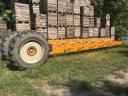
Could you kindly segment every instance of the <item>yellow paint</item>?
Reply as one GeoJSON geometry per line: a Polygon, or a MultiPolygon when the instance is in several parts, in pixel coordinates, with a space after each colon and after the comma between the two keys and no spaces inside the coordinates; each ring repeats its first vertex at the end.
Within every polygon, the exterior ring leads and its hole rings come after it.
{"type": "Polygon", "coordinates": [[[49,44],[53,45],[52,46],[52,51],[49,53],[52,55],[57,54],[70,53],[74,52],[78,52],[86,50],[89,50],[103,48],[110,47],[119,46],[125,44],[121,41],[114,41],[110,38],[90,38],[88,39],[72,39],[56,40],[49,40],[49,44]]]}

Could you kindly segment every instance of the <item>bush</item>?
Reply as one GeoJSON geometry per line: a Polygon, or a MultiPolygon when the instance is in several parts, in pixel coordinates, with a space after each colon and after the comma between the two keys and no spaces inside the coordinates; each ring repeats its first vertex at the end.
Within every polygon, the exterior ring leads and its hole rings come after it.
{"type": "Polygon", "coordinates": [[[127,28],[121,25],[118,25],[116,28],[116,38],[118,39],[122,39],[122,37],[126,37],[127,35],[127,28]]]}

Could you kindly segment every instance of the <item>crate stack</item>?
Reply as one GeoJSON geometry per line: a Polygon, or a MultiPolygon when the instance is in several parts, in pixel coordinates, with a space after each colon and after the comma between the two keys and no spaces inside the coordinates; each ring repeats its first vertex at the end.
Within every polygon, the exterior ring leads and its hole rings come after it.
{"type": "Polygon", "coordinates": [[[46,23],[45,21],[46,25],[45,31],[47,28],[47,38],[50,39],[57,39],[57,35],[58,31],[57,32],[58,28],[58,10],[57,12],[58,8],[58,4],[57,0],[40,0],[40,13],[46,15],[46,23]]]}
{"type": "Polygon", "coordinates": [[[100,34],[101,36],[99,37],[103,38],[107,37],[105,38],[110,38],[111,33],[110,35],[111,31],[110,33],[111,29],[110,26],[111,28],[110,21],[110,14],[105,14],[107,15],[102,15],[101,18],[101,30],[100,34]]]}
{"type": "Polygon", "coordinates": [[[100,37],[100,33],[101,23],[101,18],[100,17],[96,17],[95,20],[94,35],[94,38],[99,38],[100,37]]]}
{"type": "Polygon", "coordinates": [[[66,0],[66,13],[65,11],[66,15],[66,38],[74,38],[74,25],[73,27],[74,23],[74,13],[73,9],[74,11],[73,6],[73,2],[70,0],[66,0]]]}
{"type": "Polygon", "coordinates": [[[93,7],[90,3],[90,0],[83,0],[85,1],[85,5],[83,6],[81,6],[81,15],[82,13],[81,18],[82,21],[81,22],[82,30],[82,34],[83,32],[82,37],[85,38],[90,37],[90,38],[94,37],[94,5],[93,7]]]}
{"type": "Polygon", "coordinates": [[[74,33],[76,38],[80,38],[81,34],[81,33],[80,30],[81,32],[80,19],[80,5],[81,5],[79,0],[75,0],[74,3],[74,33]]]}
{"type": "Polygon", "coordinates": [[[30,4],[28,4],[14,3],[13,18],[15,25],[16,31],[32,30],[34,29],[38,32],[39,32],[43,35],[48,39],[56,39],[75,38],[96,38],[100,37],[101,38],[113,36],[112,38],[114,38],[114,32],[115,30],[110,28],[110,15],[108,14],[105,16],[98,17],[94,18],[94,6],[91,5],[91,1],[89,0],[32,0],[30,4]]]}
{"type": "Polygon", "coordinates": [[[58,37],[59,39],[63,39],[66,38],[66,0],[58,0],[58,37]]]}
{"type": "Polygon", "coordinates": [[[111,35],[110,32],[111,34],[110,29],[111,31],[110,26],[111,28],[110,19],[110,14],[107,14],[106,17],[106,37],[109,38],[110,38],[111,35]]]}
{"type": "Polygon", "coordinates": [[[47,22],[46,24],[47,20],[47,15],[45,14],[41,14],[40,11],[40,4],[41,4],[40,0],[32,0],[32,4],[31,2],[32,8],[32,14],[33,14],[35,18],[34,17],[35,21],[34,19],[35,23],[34,21],[35,25],[35,29],[38,33],[39,32],[47,38],[48,37],[47,30],[47,22]]]}
{"type": "Polygon", "coordinates": [[[29,4],[28,4],[14,3],[13,16],[13,22],[15,26],[14,25],[14,30],[17,31],[31,30],[30,29],[30,23],[31,23],[30,19],[30,15],[29,4]]]}
{"type": "Polygon", "coordinates": [[[116,39],[115,36],[116,38],[115,33],[115,27],[111,27],[111,36],[112,40],[115,40],[116,39]]]}

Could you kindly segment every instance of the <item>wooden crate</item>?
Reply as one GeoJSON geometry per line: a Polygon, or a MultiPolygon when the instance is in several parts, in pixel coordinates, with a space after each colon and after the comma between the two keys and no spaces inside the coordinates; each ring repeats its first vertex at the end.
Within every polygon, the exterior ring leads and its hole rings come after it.
{"type": "Polygon", "coordinates": [[[60,13],[58,13],[58,26],[66,26],[66,14],[60,13]]]}
{"type": "Polygon", "coordinates": [[[21,31],[30,30],[31,29],[30,22],[27,23],[23,22],[21,23],[17,22],[16,25],[16,31],[21,31]]]}
{"type": "Polygon", "coordinates": [[[116,37],[115,31],[115,27],[111,27],[111,36],[112,40],[116,41],[114,40],[116,40],[115,35],[116,37]]]}
{"type": "Polygon", "coordinates": [[[64,27],[58,27],[58,39],[65,39],[66,37],[66,28],[64,27]]]}
{"type": "Polygon", "coordinates": [[[94,37],[94,28],[89,28],[89,37],[92,38],[94,37]]]}
{"type": "Polygon", "coordinates": [[[74,27],[74,33],[76,38],[79,38],[81,35],[80,29],[82,28],[78,27],[74,27]]]}
{"type": "Polygon", "coordinates": [[[35,5],[40,3],[40,0],[32,0],[32,4],[36,4],[35,5]]]}
{"type": "Polygon", "coordinates": [[[96,25],[95,23],[96,27],[100,28],[101,26],[101,18],[96,18],[96,25]]]}
{"type": "Polygon", "coordinates": [[[91,0],[85,0],[85,6],[90,5],[91,5],[91,0]]]}
{"type": "Polygon", "coordinates": [[[88,38],[89,36],[89,28],[87,27],[83,27],[82,30],[82,38],[88,38]]]}
{"type": "Polygon", "coordinates": [[[100,36],[103,37],[107,36],[106,35],[106,28],[101,28],[100,36]]]}
{"type": "Polygon", "coordinates": [[[20,21],[30,20],[30,13],[29,4],[15,3],[14,4],[14,8],[13,15],[14,13],[13,18],[13,20],[15,21],[19,20],[17,21],[20,21]]]}
{"type": "Polygon", "coordinates": [[[66,31],[67,38],[74,38],[74,28],[72,27],[68,27],[67,26],[66,31]]]}
{"type": "Polygon", "coordinates": [[[57,39],[57,28],[55,27],[49,27],[48,30],[48,38],[51,39],[57,39]]]}
{"type": "Polygon", "coordinates": [[[7,33],[7,25],[5,21],[1,21],[0,19],[0,40],[4,38],[4,37],[7,33]]]}
{"type": "Polygon", "coordinates": [[[49,11],[48,16],[48,25],[55,26],[57,26],[57,13],[50,13],[49,11]]]}
{"type": "Polygon", "coordinates": [[[66,14],[66,25],[69,25],[73,26],[73,15],[69,14],[66,14]]]}
{"type": "Polygon", "coordinates": [[[80,1],[79,0],[75,0],[73,7],[74,9],[74,13],[79,14],[80,14],[80,1]]]}
{"type": "Polygon", "coordinates": [[[94,17],[90,17],[84,16],[83,21],[83,26],[92,27],[94,27],[94,17]]]}
{"type": "Polygon", "coordinates": [[[85,6],[86,3],[85,0],[80,0],[80,6],[85,6]]]}
{"type": "Polygon", "coordinates": [[[111,35],[115,35],[115,27],[111,27],[111,35]]]}
{"type": "Polygon", "coordinates": [[[40,12],[42,13],[46,13],[50,10],[53,11],[57,11],[57,0],[41,0],[40,5],[40,10],[41,8],[40,12]]]}
{"type": "Polygon", "coordinates": [[[36,29],[40,28],[38,29],[42,28],[46,28],[47,26],[47,18],[46,14],[36,14],[36,29]]]}
{"type": "Polygon", "coordinates": [[[49,38],[47,37],[48,35],[48,30],[45,28],[42,28],[35,30],[40,33],[44,36],[46,37],[44,38],[49,38]]]}
{"type": "Polygon", "coordinates": [[[73,4],[72,3],[68,3],[67,1],[66,6],[66,13],[74,14],[73,13],[73,4]]]}
{"type": "Polygon", "coordinates": [[[110,29],[111,31],[110,27],[106,27],[106,37],[110,38],[111,34],[110,29]]]}
{"type": "Polygon", "coordinates": [[[65,12],[66,10],[66,0],[58,0],[58,12],[65,12]]]}
{"type": "Polygon", "coordinates": [[[97,37],[95,38],[99,37],[99,28],[95,27],[94,30],[94,37],[97,37]]]}
{"type": "Polygon", "coordinates": [[[89,28],[85,28],[87,27],[83,28],[82,29],[82,38],[88,38],[89,36],[89,28]]]}
{"type": "Polygon", "coordinates": [[[84,15],[89,16],[93,16],[94,18],[94,7],[92,6],[85,6],[84,9],[84,15]]]}
{"type": "Polygon", "coordinates": [[[74,15],[74,26],[80,26],[80,15],[74,15]]]}
{"type": "Polygon", "coordinates": [[[38,5],[33,5],[33,13],[36,14],[40,14],[40,6],[38,5]]]}

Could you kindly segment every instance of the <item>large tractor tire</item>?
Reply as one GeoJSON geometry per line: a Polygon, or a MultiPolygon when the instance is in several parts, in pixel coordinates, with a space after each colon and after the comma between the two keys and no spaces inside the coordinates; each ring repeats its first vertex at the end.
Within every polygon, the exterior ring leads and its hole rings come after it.
{"type": "Polygon", "coordinates": [[[34,31],[23,31],[25,32],[18,33],[16,37],[14,38],[13,39],[11,44],[10,45],[10,50],[9,52],[11,56],[11,60],[15,66],[16,66],[22,69],[23,67],[23,69],[34,68],[38,67],[42,65],[47,61],[48,55],[48,43],[44,36],[41,35],[41,34],[34,31]]]}
{"type": "Polygon", "coordinates": [[[1,58],[4,60],[9,60],[10,59],[9,52],[9,46],[12,39],[16,37],[15,36],[18,34],[15,32],[12,32],[8,33],[6,37],[2,40],[1,47],[1,55],[2,53],[1,58]]]}

